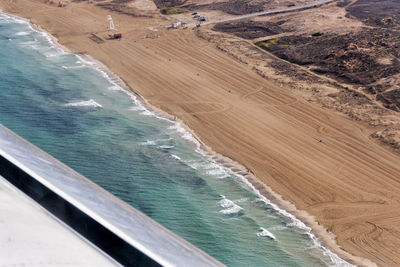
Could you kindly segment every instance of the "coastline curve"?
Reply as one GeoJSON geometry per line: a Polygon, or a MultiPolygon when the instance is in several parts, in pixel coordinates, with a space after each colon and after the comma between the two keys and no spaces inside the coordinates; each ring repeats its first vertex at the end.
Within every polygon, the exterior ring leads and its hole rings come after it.
{"type": "MultiPolygon", "coordinates": [[[[221,166],[246,184],[267,204],[277,211],[283,216],[292,219],[295,226],[306,231],[310,238],[330,256],[333,263],[338,266],[353,266],[337,255],[338,254],[342,255],[340,252],[336,254],[323,245],[318,240],[318,233],[314,234],[315,228],[306,225],[315,223],[306,222],[307,224],[296,217],[305,212],[297,210],[290,208],[291,213],[285,210],[286,204],[278,200],[283,198],[274,193],[268,186],[263,184],[274,198],[277,204],[267,198],[254,184],[260,183],[256,177],[250,173],[249,175],[243,175],[243,171],[249,173],[249,170],[240,164],[226,157],[215,152],[201,141],[199,137],[180,120],[175,121],[172,116],[152,105],[147,101],[135,92],[134,88],[130,88],[118,77],[106,68],[104,64],[85,55],[80,55],[74,54],[90,66],[102,73],[110,82],[118,86],[137,104],[153,114],[156,118],[168,121],[184,139],[188,140],[194,144],[198,153],[204,156],[213,162],[221,166]],[[221,164],[220,160],[225,162],[227,164],[221,164]],[[237,168],[241,169],[238,173],[237,168]]],[[[59,45],[51,35],[43,31],[39,28],[34,30],[48,37],[49,43],[59,47],[65,52],[64,48],[59,45]]],[[[347,258],[344,251],[342,257],[347,258]]],[[[32,25],[28,20],[22,20],[32,25]]],[[[349,261],[355,261],[350,256],[349,261]]],[[[18,17],[16,19],[22,19],[18,17]]]]}

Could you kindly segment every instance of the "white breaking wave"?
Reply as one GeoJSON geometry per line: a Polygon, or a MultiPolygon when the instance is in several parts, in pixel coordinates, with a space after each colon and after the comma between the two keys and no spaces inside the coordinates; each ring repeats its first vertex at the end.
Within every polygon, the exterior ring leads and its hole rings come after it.
{"type": "Polygon", "coordinates": [[[187,162],[186,160],[187,165],[193,169],[198,170],[200,168],[204,168],[206,164],[204,162],[200,161],[192,160],[188,160],[187,162]]]}
{"type": "Polygon", "coordinates": [[[179,156],[172,154],[171,153],[171,157],[177,160],[181,160],[181,158],[179,156]]]}
{"type": "MultiPolygon", "coordinates": [[[[227,172],[232,174],[238,177],[264,201],[265,203],[269,205],[280,214],[285,217],[292,219],[292,224],[299,228],[304,230],[318,247],[322,248],[324,254],[330,257],[335,266],[355,266],[346,262],[322,245],[311,231],[311,228],[307,226],[293,215],[272,203],[259,192],[247,179],[247,178],[234,172],[227,168],[226,167],[227,172]]],[[[214,162],[201,148],[200,143],[193,135],[184,129],[180,123],[172,121],[167,118],[153,114],[154,117],[167,121],[173,124],[169,129],[175,130],[185,139],[190,141],[196,145],[196,151],[200,154],[206,157],[211,161],[214,162]]],[[[48,42],[54,48],[65,53],[59,46],[55,45],[50,36],[46,33],[38,30],[30,24],[27,20],[12,16],[1,14],[8,18],[12,18],[13,21],[22,24],[27,24],[30,29],[42,35],[48,42]]],[[[85,60],[79,55],[75,55],[78,59],[88,65],[90,65],[101,73],[113,84],[115,84],[106,72],[106,69],[101,63],[85,60]]],[[[134,93],[124,88],[124,92],[128,94],[135,104],[142,106],[144,110],[147,110],[139,100],[134,93]]],[[[69,106],[83,106],[79,103],[91,102],[91,100],[66,104],[69,106]]],[[[176,159],[181,160],[181,158],[175,155],[170,155],[176,159]]],[[[93,101],[96,107],[101,107],[101,105],[93,101]]],[[[241,209],[241,207],[234,204],[241,209]]],[[[232,210],[227,212],[232,212],[233,208],[232,210]]]]}
{"type": "Polygon", "coordinates": [[[219,211],[220,213],[227,214],[235,214],[240,212],[243,208],[236,204],[232,201],[228,199],[224,196],[222,196],[222,199],[218,202],[219,204],[223,209],[219,211]]]}
{"type": "Polygon", "coordinates": [[[167,129],[174,130],[180,134],[182,138],[183,138],[195,144],[197,149],[199,150],[201,146],[199,141],[189,132],[178,122],[176,122],[171,126],[167,129]]]}
{"type": "Polygon", "coordinates": [[[193,169],[198,170],[202,170],[208,175],[214,176],[220,179],[222,179],[230,176],[223,167],[215,163],[208,161],[191,161],[185,161],[185,163],[193,169]]]}
{"type": "Polygon", "coordinates": [[[30,25],[30,21],[24,18],[11,15],[8,14],[0,13],[1,14],[0,21],[10,23],[14,23],[30,25]]]}
{"type": "MultiPolygon", "coordinates": [[[[18,23],[22,24],[26,24],[29,29],[30,30],[42,36],[49,45],[51,49],[55,50],[54,51],[50,53],[45,53],[43,54],[47,57],[45,58],[50,58],[70,53],[65,52],[61,47],[54,42],[50,35],[45,32],[41,31],[40,31],[35,27],[27,20],[20,18],[15,17],[13,16],[9,16],[9,17],[14,19],[19,22],[18,23]]],[[[22,32],[18,32],[14,35],[22,36],[29,35],[32,33],[28,32],[20,31],[22,32]]],[[[36,50],[40,50],[38,46],[31,46],[31,47],[36,50]]],[[[37,41],[36,38],[35,41],[37,41]]]]}
{"type": "Polygon", "coordinates": [[[162,145],[160,146],[158,146],[158,148],[165,149],[170,149],[174,147],[175,146],[162,145]]]}
{"type": "Polygon", "coordinates": [[[206,174],[210,175],[215,176],[220,179],[222,179],[230,176],[228,175],[230,174],[225,173],[227,172],[221,168],[216,168],[218,169],[214,169],[208,170],[207,169],[206,174]]]}
{"type": "Polygon", "coordinates": [[[147,140],[147,141],[140,144],[144,145],[156,145],[156,140],[147,140]]]}
{"type": "Polygon", "coordinates": [[[87,107],[102,108],[102,105],[98,103],[92,99],[91,99],[87,101],[85,101],[73,102],[65,104],[65,106],[72,107],[87,107]]]}
{"type": "Polygon", "coordinates": [[[242,209],[243,211],[243,208],[235,204],[233,207],[226,209],[220,210],[220,213],[227,214],[234,214],[239,213],[242,209]]]}
{"type": "MultiPolygon", "coordinates": [[[[48,58],[49,58],[66,54],[70,54],[65,51],[58,45],[54,42],[51,36],[45,32],[39,30],[34,27],[29,21],[25,21],[25,22],[30,30],[37,33],[42,36],[52,49],[53,49],[57,52],[47,53],[43,54],[48,58]]],[[[23,32],[20,33],[23,35],[23,32]]]]}
{"type": "Polygon", "coordinates": [[[249,201],[248,200],[248,198],[240,198],[240,199],[233,201],[236,203],[241,203],[249,201]]]}
{"type": "Polygon", "coordinates": [[[138,114],[145,116],[152,116],[155,114],[153,113],[148,110],[145,110],[141,112],[138,114]]]}
{"type": "Polygon", "coordinates": [[[108,90],[113,91],[122,91],[123,90],[120,86],[116,85],[115,85],[108,87],[108,90]]]}
{"type": "Polygon", "coordinates": [[[88,65],[92,65],[92,66],[96,64],[96,63],[85,59],[84,57],[77,54],[74,55],[80,60],[77,61],[83,62],[83,63],[88,65]]]}
{"type": "Polygon", "coordinates": [[[33,41],[20,42],[19,45],[25,46],[26,45],[31,45],[38,44],[38,42],[36,39],[33,41]]]}
{"type": "Polygon", "coordinates": [[[165,138],[167,139],[163,139],[147,140],[146,142],[142,142],[141,145],[157,145],[158,143],[165,142],[172,140],[172,138],[165,138]]]}
{"type": "Polygon", "coordinates": [[[286,224],[288,228],[289,227],[294,227],[299,228],[305,230],[307,230],[307,225],[305,229],[305,224],[303,222],[299,221],[293,221],[291,222],[286,224]]]}
{"type": "Polygon", "coordinates": [[[63,52],[61,52],[56,50],[56,51],[44,53],[45,57],[48,58],[52,58],[62,56],[66,54],[63,52]]]}
{"type": "Polygon", "coordinates": [[[88,58],[84,56],[75,54],[79,61],[86,65],[91,67],[95,70],[99,72],[105,79],[109,81],[112,86],[108,87],[109,90],[114,91],[122,91],[127,94],[136,106],[129,108],[129,110],[138,111],[143,111],[139,114],[146,116],[152,116],[157,118],[172,123],[174,122],[166,118],[158,115],[153,112],[145,107],[144,105],[139,99],[135,93],[128,89],[122,80],[107,69],[101,62],[88,58]]]}
{"type": "Polygon", "coordinates": [[[43,54],[47,57],[45,58],[50,58],[59,56],[67,54],[70,54],[65,51],[58,45],[54,42],[51,36],[47,33],[39,30],[35,27],[28,21],[26,21],[26,23],[30,30],[37,33],[42,36],[49,45],[51,49],[55,50],[54,51],[50,53],[45,53],[43,54]]]}
{"type": "Polygon", "coordinates": [[[245,184],[254,192],[259,196],[260,200],[267,204],[279,214],[283,217],[289,218],[291,221],[291,223],[287,224],[288,227],[293,226],[304,231],[309,237],[317,247],[319,247],[324,255],[329,257],[334,264],[334,266],[345,267],[357,267],[352,264],[347,262],[321,244],[317,237],[312,233],[312,229],[304,224],[302,221],[297,218],[292,214],[283,209],[279,208],[279,206],[273,203],[263,195],[260,192],[260,191],[253,186],[245,176],[234,173],[232,174],[241,179],[244,184],[245,184]]]}
{"type": "MultiPolygon", "coordinates": [[[[41,31],[38,30],[29,23],[28,25],[31,30],[35,32],[40,34],[46,41],[50,46],[50,47],[58,52],[57,56],[58,55],[65,54],[69,54],[66,52],[59,46],[55,43],[50,35],[45,32],[41,31]]],[[[48,57],[47,55],[46,57],[48,57]]]]}
{"type": "Polygon", "coordinates": [[[79,69],[87,67],[84,65],[70,66],[64,66],[63,64],[62,68],[67,69],[79,69]]]}
{"type": "Polygon", "coordinates": [[[132,106],[134,107],[130,107],[129,110],[136,111],[141,111],[145,110],[143,107],[139,106],[132,106]]]}
{"type": "MultiPolygon", "coordinates": [[[[92,59],[88,59],[84,56],[75,54],[79,61],[84,63],[86,65],[90,66],[97,71],[106,79],[113,85],[107,89],[117,91],[117,88],[127,94],[131,99],[137,106],[130,108],[130,110],[139,111],[144,111],[139,114],[147,116],[152,116],[170,123],[176,124],[175,122],[169,119],[164,116],[159,116],[154,112],[145,107],[145,106],[135,93],[128,89],[125,84],[119,77],[115,75],[111,72],[100,62],[92,59]]],[[[198,143],[196,139],[193,138],[193,140],[198,143]]]]}
{"type": "Polygon", "coordinates": [[[222,196],[222,199],[218,202],[221,207],[224,208],[229,208],[235,205],[234,202],[228,199],[224,196],[222,196]]]}
{"type": "Polygon", "coordinates": [[[29,35],[31,34],[28,32],[18,32],[14,35],[20,36],[24,36],[29,35]]]}
{"type": "Polygon", "coordinates": [[[260,227],[260,231],[262,232],[258,232],[257,235],[257,236],[262,237],[267,237],[271,239],[276,240],[276,238],[271,232],[264,228],[260,227]]]}

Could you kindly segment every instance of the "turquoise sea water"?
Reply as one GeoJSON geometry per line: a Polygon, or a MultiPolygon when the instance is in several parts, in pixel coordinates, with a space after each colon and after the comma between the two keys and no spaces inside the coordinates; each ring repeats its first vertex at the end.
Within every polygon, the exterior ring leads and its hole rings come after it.
{"type": "Polygon", "coordinates": [[[323,248],[302,223],[272,204],[252,190],[243,178],[227,171],[205,155],[199,148],[195,139],[178,124],[156,116],[135,100],[135,96],[123,90],[116,77],[106,73],[99,65],[77,55],[66,53],[54,45],[46,34],[37,31],[27,22],[0,13],[0,123],[4,125],[163,225],[229,266],[347,266],[347,264],[323,248]]]}

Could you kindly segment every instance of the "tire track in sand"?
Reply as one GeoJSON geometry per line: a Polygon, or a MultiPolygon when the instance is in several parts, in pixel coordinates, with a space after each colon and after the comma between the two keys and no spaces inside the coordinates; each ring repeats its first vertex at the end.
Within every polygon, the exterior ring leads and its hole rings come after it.
{"type": "MultiPolygon", "coordinates": [[[[252,92],[247,93],[242,96],[241,97],[242,100],[250,100],[249,97],[250,97],[257,94],[262,93],[266,96],[274,101],[283,101],[277,97],[269,93],[268,92],[265,87],[260,87],[260,88],[252,92]]],[[[295,96],[290,96],[280,92],[276,92],[276,93],[286,97],[292,98],[294,100],[287,103],[276,104],[260,103],[255,103],[255,105],[262,106],[270,107],[289,106],[296,104],[299,101],[298,98],[294,97],[295,96]]]]}
{"type": "Polygon", "coordinates": [[[200,111],[180,112],[174,112],[171,108],[172,113],[178,115],[202,115],[209,114],[222,113],[227,111],[231,109],[232,105],[225,103],[216,102],[208,101],[179,101],[175,102],[167,101],[151,101],[151,104],[156,104],[154,105],[161,104],[166,104],[170,105],[172,104],[177,106],[175,107],[183,108],[182,105],[191,104],[198,104],[203,105],[201,104],[208,105],[216,105],[222,107],[220,108],[215,110],[205,111],[200,111]]]}

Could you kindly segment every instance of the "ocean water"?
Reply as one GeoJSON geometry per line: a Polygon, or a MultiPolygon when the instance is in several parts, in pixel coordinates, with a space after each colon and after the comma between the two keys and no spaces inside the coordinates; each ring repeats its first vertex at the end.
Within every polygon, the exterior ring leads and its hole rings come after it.
{"type": "Polygon", "coordinates": [[[135,96],[123,89],[119,79],[110,74],[98,64],[83,57],[65,52],[54,44],[46,34],[36,30],[24,20],[0,14],[0,123],[4,125],[107,190],[219,260],[229,266],[350,266],[320,245],[307,227],[291,215],[280,209],[258,194],[244,178],[219,166],[199,148],[197,141],[178,124],[156,115],[142,106],[135,96]]]}

